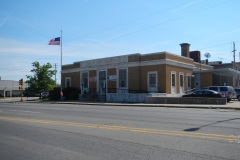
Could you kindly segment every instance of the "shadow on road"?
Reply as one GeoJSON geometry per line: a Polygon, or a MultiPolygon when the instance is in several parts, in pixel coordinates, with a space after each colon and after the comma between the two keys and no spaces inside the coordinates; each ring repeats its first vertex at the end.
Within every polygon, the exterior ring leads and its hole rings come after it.
{"type": "Polygon", "coordinates": [[[190,132],[194,132],[199,130],[204,127],[210,126],[216,124],[224,122],[236,120],[240,119],[240,118],[232,118],[234,119],[230,119],[218,121],[213,123],[209,124],[194,128],[191,128],[183,130],[183,131],[190,132]]]}

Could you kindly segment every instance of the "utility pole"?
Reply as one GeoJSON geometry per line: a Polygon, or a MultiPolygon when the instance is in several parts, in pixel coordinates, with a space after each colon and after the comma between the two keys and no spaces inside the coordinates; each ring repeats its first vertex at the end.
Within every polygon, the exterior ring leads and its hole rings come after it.
{"type": "Polygon", "coordinates": [[[233,60],[234,58],[233,65],[233,69],[235,70],[236,69],[235,62],[235,54],[236,50],[235,47],[235,43],[233,41],[233,52],[232,50],[233,54],[233,60]]]}
{"type": "Polygon", "coordinates": [[[23,86],[24,88],[23,83],[24,83],[23,79],[20,79],[19,82],[19,87],[21,94],[21,101],[23,101],[23,86]]]}
{"type": "Polygon", "coordinates": [[[57,65],[56,63],[53,64],[55,69],[54,72],[55,70],[55,87],[57,84],[56,77],[57,69],[56,71],[57,65]]]}
{"type": "MultiPolygon", "coordinates": [[[[235,48],[235,44],[233,41],[233,52],[232,50],[233,54],[233,61],[234,59],[233,64],[233,69],[235,70],[236,69],[235,62],[235,55],[236,49],[235,48]]],[[[237,76],[233,75],[233,87],[236,87],[236,78],[235,77],[237,76]]]]}

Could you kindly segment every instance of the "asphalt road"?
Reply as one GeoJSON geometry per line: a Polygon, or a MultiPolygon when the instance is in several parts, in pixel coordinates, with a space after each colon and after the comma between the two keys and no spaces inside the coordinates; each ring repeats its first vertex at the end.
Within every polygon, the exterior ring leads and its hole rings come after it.
{"type": "Polygon", "coordinates": [[[199,109],[139,107],[115,106],[77,105],[51,104],[41,103],[0,103],[0,160],[24,160],[28,159],[35,160],[105,160],[176,160],[240,160],[240,112],[232,110],[208,109],[199,109]]]}

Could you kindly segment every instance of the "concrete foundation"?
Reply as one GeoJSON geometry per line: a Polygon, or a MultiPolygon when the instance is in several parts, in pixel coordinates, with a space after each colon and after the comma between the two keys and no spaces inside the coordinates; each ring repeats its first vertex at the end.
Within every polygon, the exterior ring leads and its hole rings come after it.
{"type": "Polygon", "coordinates": [[[147,93],[107,93],[106,98],[106,102],[115,102],[130,103],[143,103],[145,102],[145,98],[147,95],[147,93]]]}
{"type": "Polygon", "coordinates": [[[145,99],[145,103],[152,104],[210,104],[217,105],[215,104],[221,105],[225,105],[227,104],[227,100],[224,98],[211,98],[189,97],[146,97],[145,99]]]}

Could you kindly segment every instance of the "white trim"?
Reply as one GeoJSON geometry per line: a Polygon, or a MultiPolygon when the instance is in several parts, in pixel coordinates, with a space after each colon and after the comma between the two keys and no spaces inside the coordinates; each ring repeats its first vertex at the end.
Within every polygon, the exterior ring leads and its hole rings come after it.
{"type": "Polygon", "coordinates": [[[145,61],[127,62],[124,61],[120,63],[111,64],[106,63],[101,65],[95,64],[92,66],[82,66],[79,68],[67,69],[62,71],[62,73],[67,73],[80,72],[88,70],[97,70],[101,69],[102,70],[106,70],[109,68],[123,68],[130,67],[143,66],[160,65],[169,65],[173,66],[186,68],[188,69],[192,69],[195,67],[194,65],[189,63],[185,63],[169,59],[156,59],[158,60],[145,61]]]}

